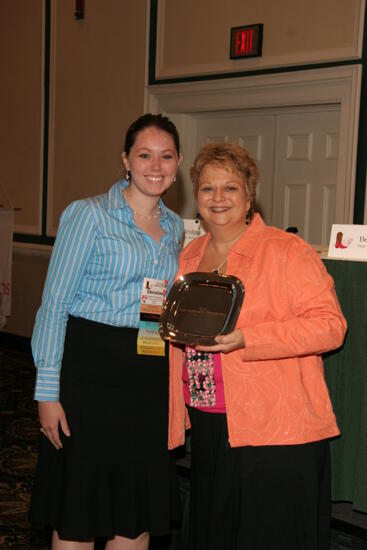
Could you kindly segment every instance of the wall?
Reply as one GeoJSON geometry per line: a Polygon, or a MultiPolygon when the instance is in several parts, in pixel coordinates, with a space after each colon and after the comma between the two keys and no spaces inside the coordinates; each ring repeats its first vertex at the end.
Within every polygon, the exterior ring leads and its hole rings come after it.
{"type": "Polygon", "coordinates": [[[61,210],[76,197],[94,195],[108,189],[117,178],[120,167],[120,155],[123,145],[123,136],[128,126],[143,110],[145,68],[146,1],[92,0],[85,2],[85,19],[77,22],[73,16],[76,0],[58,0],[55,4],[56,9],[52,21],[51,31],[52,39],[53,74],[51,92],[51,119],[48,218],[49,233],[54,235],[61,210]]]}
{"type": "Polygon", "coordinates": [[[8,321],[6,332],[22,336],[31,336],[35,313],[39,305],[50,252],[50,248],[38,245],[56,233],[60,213],[71,200],[104,192],[117,180],[121,170],[121,155],[124,134],[129,124],[144,111],[144,88],[146,65],[146,40],[147,0],[111,1],[89,0],[85,1],[85,19],[77,21],[74,16],[76,0],[0,0],[0,57],[1,65],[0,110],[0,145],[2,153],[0,204],[10,203],[20,209],[15,211],[15,232],[34,242],[26,247],[15,242],[13,258],[12,314],[8,321]],[[49,86],[49,109],[44,112],[44,70],[46,70],[46,87],[49,86]],[[47,74],[48,66],[44,48],[50,50],[49,79],[47,74]],[[48,22],[46,7],[50,5],[50,17],[48,22]],[[47,43],[47,29],[51,35],[47,43]],[[45,152],[43,145],[44,136],[46,140],[45,152]],[[44,199],[47,190],[47,204],[44,199]]]}
{"type": "Polygon", "coordinates": [[[219,0],[185,0],[159,0],[157,18],[157,45],[156,78],[161,79],[187,76],[215,74],[319,62],[354,59],[361,55],[362,33],[364,6],[364,0],[311,0],[307,1],[281,0],[259,0],[255,1],[233,0],[226,2],[219,0]],[[243,60],[229,60],[230,28],[259,23],[264,23],[264,35],[262,56],[243,60]]]}
{"type": "Polygon", "coordinates": [[[15,220],[19,231],[37,232],[40,227],[41,214],[40,209],[40,198],[42,182],[43,118],[43,2],[39,0],[31,2],[24,0],[2,0],[0,4],[0,65],[1,69],[0,104],[0,148],[1,152],[0,193],[0,204],[10,201],[12,206],[16,207],[15,220]]]}

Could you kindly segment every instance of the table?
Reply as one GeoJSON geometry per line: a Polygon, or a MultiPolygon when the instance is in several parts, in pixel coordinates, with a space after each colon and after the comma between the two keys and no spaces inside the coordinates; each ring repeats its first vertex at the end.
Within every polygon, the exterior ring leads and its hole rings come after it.
{"type": "Polygon", "coordinates": [[[334,278],[336,290],[341,307],[348,323],[348,331],[343,347],[336,351],[325,355],[324,359],[325,375],[334,409],[342,435],[331,442],[332,470],[332,501],[350,501],[354,509],[367,513],[367,262],[359,262],[324,259],[324,263],[330,275],[334,278]]]}

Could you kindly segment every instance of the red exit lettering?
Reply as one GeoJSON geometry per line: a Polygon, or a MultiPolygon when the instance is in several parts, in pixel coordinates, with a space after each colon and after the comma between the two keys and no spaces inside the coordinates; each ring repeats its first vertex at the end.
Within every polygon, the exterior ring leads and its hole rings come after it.
{"type": "Polygon", "coordinates": [[[230,45],[230,59],[239,59],[249,57],[258,57],[262,55],[263,27],[262,23],[259,24],[235,27],[231,28],[230,45]]]}
{"type": "Polygon", "coordinates": [[[248,30],[240,30],[236,32],[235,39],[235,54],[239,56],[242,55],[247,55],[252,52],[253,44],[253,36],[254,32],[253,28],[248,30]]]}

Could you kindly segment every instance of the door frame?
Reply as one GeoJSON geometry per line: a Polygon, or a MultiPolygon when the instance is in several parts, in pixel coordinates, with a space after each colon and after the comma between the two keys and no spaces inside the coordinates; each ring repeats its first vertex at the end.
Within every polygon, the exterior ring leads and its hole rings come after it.
{"type": "MultiPolygon", "coordinates": [[[[361,80],[361,67],[357,64],[348,66],[306,70],[228,79],[145,86],[145,111],[166,113],[172,117],[180,133],[184,155],[188,159],[192,159],[196,152],[196,128],[195,113],[206,112],[259,109],[279,107],[331,104],[340,104],[340,128],[338,168],[336,190],[336,223],[353,223],[353,215],[359,115],[361,80]]],[[[184,205],[181,214],[189,218],[194,214],[195,206],[190,183],[185,175],[183,175],[183,197],[184,205]]],[[[182,165],[182,174],[188,174],[189,167],[184,161],[182,165]]]]}

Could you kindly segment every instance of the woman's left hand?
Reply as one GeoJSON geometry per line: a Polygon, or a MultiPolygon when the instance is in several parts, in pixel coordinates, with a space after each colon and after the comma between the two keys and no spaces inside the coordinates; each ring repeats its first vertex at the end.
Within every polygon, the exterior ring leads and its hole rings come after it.
{"type": "Polygon", "coordinates": [[[243,334],[240,329],[236,329],[236,330],[226,335],[216,336],[215,340],[218,344],[211,346],[195,346],[198,351],[211,352],[217,352],[228,353],[237,349],[245,348],[245,342],[243,334]]]}

